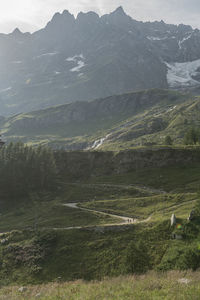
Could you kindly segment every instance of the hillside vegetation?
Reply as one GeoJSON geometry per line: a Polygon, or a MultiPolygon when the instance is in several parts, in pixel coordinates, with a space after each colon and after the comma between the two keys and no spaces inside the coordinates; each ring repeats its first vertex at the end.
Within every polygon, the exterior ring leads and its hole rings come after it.
{"type": "Polygon", "coordinates": [[[78,300],[92,300],[96,299],[103,300],[147,300],[151,299],[168,300],[175,299],[173,300],[187,299],[198,300],[200,291],[200,283],[199,285],[200,276],[199,272],[184,272],[172,271],[174,272],[160,273],[151,272],[145,275],[139,276],[123,276],[112,279],[107,278],[102,281],[86,282],[80,280],[73,282],[59,283],[59,279],[53,283],[50,283],[45,285],[27,286],[27,289],[23,293],[18,291],[19,290],[19,286],[4,288],[0,290],[0,300],[16,300],[27,299],[31,300],[35,299],[50,300],[59,300],[63,299],[78,300]]]}
{"type": "Polygon", "coordinates": [[[49,145],[54,148],[64,148],[69,150],[96,149],[114,150],[119,149],[128,149],[136,146],[165,145],[165,140],[166,136],[171,136],[172,143],[176,144],[178,143],[182,144],[185,131],[190,127],[199,125],[199,98],[177,92],[164,90],[150,90],[126,94],[119,96],[113,96],[105,99],[101,99],[90,102],[78,102],[66,105],[53,107],[48,109],[24,114],[20,114],[6,119],[1,123],[1,132],[8,141],[15,141],[20,139],[25,143],[49,145]]]}
{"type": "MultiPolygon", "coordinates": [[[[57,170],[53,177],[57,181],[56,189],[52,189],[47,183],[38,193],[33,193],[32,186],[26,185],[25,194],[16,194],[15,203],[11,197],[2,198],[7,205],[2,210],[0,221],[0,260],[1,264],[0,275],[0,285],[17,284],[36,284],[54,281],[59,277],[64,281],[83,279],[89,280],[102,279],[106,276],[113,277],[129,274],[140,274],[150,270],[166,271],[171,270],[197,270],[200,266],[199,239],[200,234],[199,215],[199,187],[200,183],[199,148],[194,149],[169,149],[138,151],[128,151],[119,153],[105,152],[55,152],[52,158],[57,170]],[[177,217],[177,225],[170,226],[170,218],[173,212],[177,217]],[[186,219],[194,208],[196,217],[190,222],[186,219]],[[133,222],[129,223],[119,219],[119,216],[134,218],[133,222]],[[78,208],[65,205],[73,202],[78,204],[78,208]],[[181,240],[171,239],[175,235],[181,235],[181,240]],[[165,163],[160,165],[165,156],[165,163]]],[[[22,168],[31,167],[32,172],[27,172],[27,179],[33,175],[35,170],[39,171],[38,176],[43,176],[43,171],[48,172],[48,168],[39,170],[28,158],[33,151],[42,166],[46,157],[37,154],[43,153],[42,148],[30,149],[20,144],[1,149],[2,153],[11,153],[7,160],[14,162],[14,175],[22,168]],[[28,157],[24,160],[19,158],[28,157]]],[[[15,176],[8,176],[12,185],[16,180],[15,176]]]]}

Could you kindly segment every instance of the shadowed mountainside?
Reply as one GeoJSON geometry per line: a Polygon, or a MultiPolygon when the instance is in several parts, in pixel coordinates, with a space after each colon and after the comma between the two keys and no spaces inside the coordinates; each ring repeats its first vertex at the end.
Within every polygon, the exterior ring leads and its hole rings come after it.
{"type": "Polygon", "coordinates": [[[199,116],[200,102],[199,97],[190,96],[189,94],[183,94],[173,91],[153,89],[155,90],[150,90],[114,96],[89,102],[78,102],[65,105],[52,107],[47,109],[18,115],[5,119],[1,123],[1,130],[7,142],[12,141],[21,140],[25,142],[36,144],[47,144],[55,149],[62,148],[69,150],[103,149],[108,150],[118,150],[140,146],[163,145],[167,135],[170,135],[175,143],[182,143],[186,130],[192,126],[198,126],[200,121],[199,116]]]}

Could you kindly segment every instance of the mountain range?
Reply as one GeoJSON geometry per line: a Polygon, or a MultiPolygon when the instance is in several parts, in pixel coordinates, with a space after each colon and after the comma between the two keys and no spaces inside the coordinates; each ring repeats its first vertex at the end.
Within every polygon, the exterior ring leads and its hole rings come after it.
{"type": "Polygon", "coordinates": [[[66,10],[61,13],[56,13],[46,27],[32,34],[28,33],[23,33],[17,28],[10,34],[0,34],[0,115],[7,116],[43,109],[53,106],[81,101],[90,101],[95,99],[147,89],[155,88],[168,89],[198,89],[200,82],[200,30],[184,25],[169,25],[162,22],[141,22],[134,20],[124,12],[123,8],[119,7],[114,12],[100,17],[95,12],[79,13],[76,18],[66,10]]]}

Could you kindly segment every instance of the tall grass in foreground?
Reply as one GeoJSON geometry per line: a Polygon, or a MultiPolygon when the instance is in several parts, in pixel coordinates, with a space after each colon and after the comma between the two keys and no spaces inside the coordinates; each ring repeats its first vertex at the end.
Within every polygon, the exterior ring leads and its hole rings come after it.
{"type": "Polygon", "coordinates": [[[27,286],[25,292],[18,292],[19,287],[15,286],[2,288],[0,291],[0,300],[14,300],[23,299],[30,300],[34,299],[51,300],[125,300],[129,299],[152,300],[156,299],[161,300],[163,299],[168,300],[180,300],[185,299],[196,300],[200,300],[200,272],[184,272],[172,271],[167,273],[162,273],[150,272],[146,275],[136,276],[136,275],[124,277],[120,277],[113,279],[106,279],[100,282],[88,282],[80,281],[61,283],[50,283],[45,285],[31,286],[27,286]]]}

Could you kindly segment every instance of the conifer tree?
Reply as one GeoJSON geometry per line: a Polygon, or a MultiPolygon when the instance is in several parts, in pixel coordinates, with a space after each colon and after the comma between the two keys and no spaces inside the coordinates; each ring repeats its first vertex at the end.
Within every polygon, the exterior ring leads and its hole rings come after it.
{"type": "Polygon", "coordinates": [[[5,146],[0,149],[0,195],[2,199],[6,198],[9,203],[13,203],[17,199],[28,197],[31,193],[37,193],[55,190],[57,185],[57,172],[55,160],[52,150],[48,148],[40,147],[35,148],[26,146],[21,143],[10,143],[9,145],[5,146]]]}

